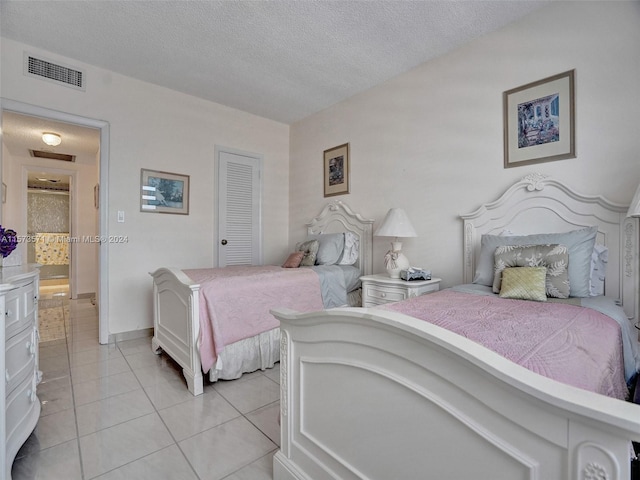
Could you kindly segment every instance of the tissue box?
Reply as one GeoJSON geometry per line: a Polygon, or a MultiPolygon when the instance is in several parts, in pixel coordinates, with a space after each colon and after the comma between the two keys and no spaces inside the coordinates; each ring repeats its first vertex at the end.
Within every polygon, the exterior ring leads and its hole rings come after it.
{"type": "Polygon", "coordinates": [[[406,281],[419,280],[431,280],[431,270],[425,270],[417,268],[410,268],[405,270],[401,270],[400,275],[401,279],[406,281]]]}

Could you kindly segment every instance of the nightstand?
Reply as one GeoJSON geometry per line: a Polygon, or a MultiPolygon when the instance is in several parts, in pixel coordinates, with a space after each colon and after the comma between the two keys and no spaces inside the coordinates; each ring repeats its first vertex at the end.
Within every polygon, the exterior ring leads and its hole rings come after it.
{"type": "Polygon", "coordinates": [[[405,281],[401,279],[394,279],[385,274],[377,274],[359,277],[362,283],[362,307],[369,307],[398,301],[438,291],[441,278],[433,278],[430,280],[423,280],[405,281]]]}

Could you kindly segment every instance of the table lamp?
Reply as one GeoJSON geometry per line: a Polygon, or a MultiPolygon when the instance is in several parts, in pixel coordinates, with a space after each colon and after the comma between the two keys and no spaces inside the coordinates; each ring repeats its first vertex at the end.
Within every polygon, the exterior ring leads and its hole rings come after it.
{"type": "Polygon", "coordinates": [[[400,271],[409,268],[410,264],[408,260],[401,250],[402,246],[402,242],[398,240],[398,237],[418,237],[404,210],[400,208],[391,208],[387,213],[382,223],[376,230],[374,236],[381,236],[396,237],[391,244],[391,249],[386,254],[384,260],[387,271],[391,278],[400,278],[400,271]]]}

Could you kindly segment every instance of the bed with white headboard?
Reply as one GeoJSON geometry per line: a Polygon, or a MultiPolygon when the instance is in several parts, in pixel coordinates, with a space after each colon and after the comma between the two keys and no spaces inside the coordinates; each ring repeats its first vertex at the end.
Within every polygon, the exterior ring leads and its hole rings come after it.
{"type": "MultiPolygon", "coordinates": [[[[274,479],[381,479],[394,478],[576,480],[631,478],[631,443],[640,441],[640,406],[549,378],[513,362],[469,338],[397,310],[410,305],[415,312],[422,304],[458,292],[453,289],[379,308],[363,309],[336,309],[302,314],[283,309],[273,312],[281,322],[281,449],[274,457],[274,479]]],[[[462,217],[464,241],[464,280],[470,284],[476,277],[476,268],[482,259],[482,235],[498,235],[506,230],[519,235],[570,232],[597,225],[597,243],[606,246],[609,252],[604,295],[618,302],[623,310],[613,305],[621,316],[615,335],[630,339],[637,371],[637,332],[633,327],[638,317],[638,219],[626,218],[627,207],[598,196],[579,194],[563,183],[534,173],[511,186],[503,195],[462,217]]],[[[489,291],[485,297],[503,302],[552,308],[551,303],[500,299],[489,291]]],[[[564,306],[574,312],[591,311],[578,305],[564,306]]]]}
{"type": "MultiPolygon", "coordinates": [[[[238,378],[243,373],[269,368],[280,360],[280,332],[277,321],[269,314],[269,308],[295,303],[301,306],[313,301],[321,307],[327,304],[326,298],[315,298],[319,292],[309,286],[297,296],[301,283],[307,284],[315,274],[308,269],[273,266],[236,266],[217,269],[199,269],[183,270],[166,266],[151,273],[153,281],[154,331],[151,347],[155,353],[165,352],[182,367],[189,391],[195,395],[203,394],[203,365],[213,364],[206,370],[210,381],[238,378]],[[203,304],[208,312],[217,307],[216,320],[228,320],[232,323],[258,324],[258,309],[263,317],[260,330],[249,336],[236,335],[237,341],[227,342],[206,359],[202,355],[208,340],[218,348],[216,325],[208,329],[210,322],[200,323],[210,313],[203,312],[203,304]]],[[[339,288],[325,289],[325,285],[334,286],[329,282],[340,279],[339,267],[335,265],[320,265],[311,267],[319,277],[322,296],[332,295],[331,302],[340,302],[346,292],[345,305],[360,305],[357,286],[360,276],[370,274],[372,269],[372,220],[365,218],[339,200],[327,204],[306,226],[308,235],[317,238],[337,237],[331,234],[349,234],[357,249],[351,250],[352,258],[348,265],[339,265],[356,285],[343,292],[339,288]]]]}

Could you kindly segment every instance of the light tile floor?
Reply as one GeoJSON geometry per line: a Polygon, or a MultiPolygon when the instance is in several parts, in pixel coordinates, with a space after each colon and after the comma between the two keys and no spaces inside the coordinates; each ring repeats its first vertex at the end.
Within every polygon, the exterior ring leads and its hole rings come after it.
{"type": "Polygon", "coordinates": [[[96,309],[89,300],[68,300],[66,288],[57,286],[41,290],[40,315],[41,336],[40,367],[44,374],[37,392],[43,409],[36,429],[19,452],[13,465],[13,480],[38,479],[105,479],[155,479],[188,480],[193,479],[260,480],[272,478],[272,458],[280,442],[280,433],[277,421],[279,409],[279,367],[246,375],[237,380],[206,383],[203,396],[193,397],[188,391],[179,367],[168,356],[152,354],[150,338],[131,340],[103,346],[98,344],[98,325],[96,309]]]}

